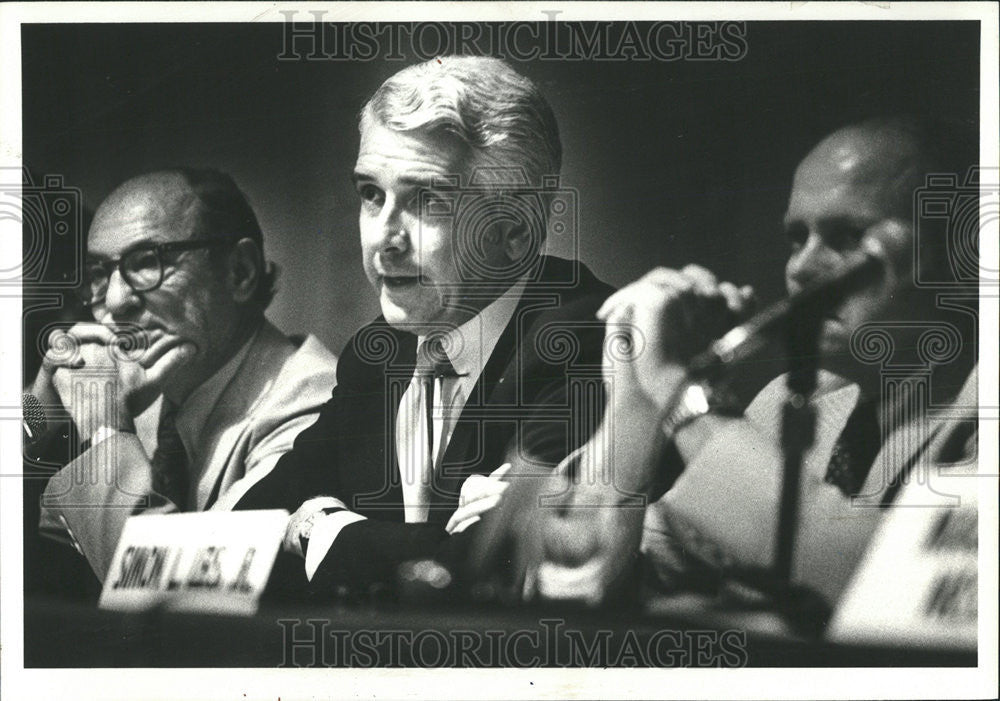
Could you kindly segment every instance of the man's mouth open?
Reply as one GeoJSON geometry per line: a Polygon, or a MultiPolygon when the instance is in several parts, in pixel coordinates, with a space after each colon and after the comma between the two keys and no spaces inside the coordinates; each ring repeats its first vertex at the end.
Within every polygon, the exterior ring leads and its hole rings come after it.
{"type": "Polygon", "coordinates": [[[382,279],[384,285],[391,289],[401,289],[417,285],[419,282],[419,276],[413,275],[415,276],[384,276],[382,279]]]}

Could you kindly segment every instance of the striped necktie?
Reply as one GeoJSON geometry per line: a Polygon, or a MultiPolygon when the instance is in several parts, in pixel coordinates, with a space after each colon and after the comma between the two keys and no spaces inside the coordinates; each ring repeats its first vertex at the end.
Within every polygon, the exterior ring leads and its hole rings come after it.
{"type": "Polygon", "coordinates": [[[153,490],[157,493],[173,502],[181,511],[185,510],[186,506],[189,477],[188,472],[188,458],[176,426],[177,407],[164,398],[157,435],[157,446],[152,459],[153,482],[153,490]]]}
{"type": "Polygon", "coordinates": [[[863,402],[855,407],[834,447],[824,479],[827,483],[837,486],[845,496],[856,495],[863,485],[881,446],[881,432],[877,418],[876,404],[872,402],[863,402]]]}

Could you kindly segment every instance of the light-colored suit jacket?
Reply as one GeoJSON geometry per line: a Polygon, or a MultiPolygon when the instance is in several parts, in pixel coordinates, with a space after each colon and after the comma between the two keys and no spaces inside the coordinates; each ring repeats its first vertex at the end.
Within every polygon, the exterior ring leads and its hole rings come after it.
{"type": "MultiPolygon", "coordinates": [[[[774,560],[783,463],[780,442],[781,409],[785,393],[783,375],[765,388],[748,408],[744,419],[713,436],[661,500],[647,507],[641,549],[667,589],[692,583],[691,573],[767,571],[774,560]]],[[[947,407],[934,407],[903,422],[887,436],[858,496],[849,497],[823,479],[835,444],[859,398],[857,385],[847,385],[818,395],[812,402],[816,410],[816,439],[804,458],[793,563],[792,582],[818,592],[829,604],[836,602],[857,565],[900,480],[924,481],[929,495],[934,493],[934,477],[941,468],[952,469],[975,458],[975,422],[977,414],[977,373],[973,370],[959,393],[947,407]],[[967,459],[955,461],[956,452],[967,459]],[[954,451],[956,439],[962,444],[954,451]]],[[[942,494],[932,496],[940,504],[942,494]]]]}
{"type": "MultiPolygon", "coordinates": [[[[251,343],[236,372],[212,406],[197,438],[198,455],[191,457],[189,503],[193,511],[229,509],[254,484],[269,472],[282,454],[290,450],[297,433],[312,424],[335,384],[336,357],[310,335],[299,347],[266,321],[251,343]]],[[[126,520],[136,513],[172,513],[180,509],[152,489],[151,448],[133,434],[114,433],[77,457],[51,478],[42,497],[41,534],[69,541],[85,555],[98,577],[103,581],[126,520]]],[[[135,422],[157,425],[160,400],[135,422]]]]}

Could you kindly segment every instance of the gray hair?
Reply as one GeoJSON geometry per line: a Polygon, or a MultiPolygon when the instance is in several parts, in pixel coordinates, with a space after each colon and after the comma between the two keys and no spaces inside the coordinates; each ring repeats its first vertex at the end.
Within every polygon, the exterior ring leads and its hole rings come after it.
{"type": "Polygon", "coordinates": [[[527,176],[529,185],[541,186],[545,176],[558,176],[561,166],[561,144],[554,114],[534,83],[499,59],[473,56],[447,56],[405,68],[384,82],[362,109],[359,126],[363,132],[373,120],[394,131],[444,131],[455,135],[474,151],[473,164],[478,167],[506,169],[521,168],[527,176]]]}

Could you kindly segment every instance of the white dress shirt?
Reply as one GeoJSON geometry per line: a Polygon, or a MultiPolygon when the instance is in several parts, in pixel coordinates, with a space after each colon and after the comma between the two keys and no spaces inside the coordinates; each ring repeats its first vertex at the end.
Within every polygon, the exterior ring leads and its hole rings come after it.
{"type": "MultiPolygon", "coordinates": [[[[511,319],[526,285],[526,279],[522,278],[470,320],[448,332],[443,340],[444,347],[458,377],[435,378],[433,414],[433,470],[439,468],[458,419],[501,335],[511,319]]],[[[428,499],[432,476],[426,473],[427,437],[426,415],[421,378],[416,371],[402,397],[397,415],[395,437],[403,494],[405,521],[409,523],[426,522],[429,510],[428,499]]],[[[286,548],[296,551],[298,525],[310,520],[307,552],[305,556],[307,577],[311,580],[342,528],[366,517],[349,510],[342,501],[333,497],[319,497],[306,502],[293,516],[286,539],[286,548]],[[324,508],[344,509],[335,513],[316,515],[324,508]]],[[[418,336],[418,349],[426,337],[418,336]]]]}
{"type": "MultiPolygon", "coordinates": [[[[202,474],[208,463],[207,458],[214,446],[206,444],[207,421],[226,388],[236,375],[258,334],[258,329],[231,358],[208,379],[192,391],[177,410],[176,427],[187,457],[190,490],[187,497],[192,509],[202,510],[214,488],[214,479],[200,485],[202,474]]],[[[162,395],[141,414],[134,418],[136,435],[149,457],[153,456],[157,446],[157,433],[164,399],[162,395]]],[[[111,435],[112,431],[102,427],[91,439],[94,445],[111,435]]],[[[279,456],[274,456],[275,463],[279,456]]]]}

